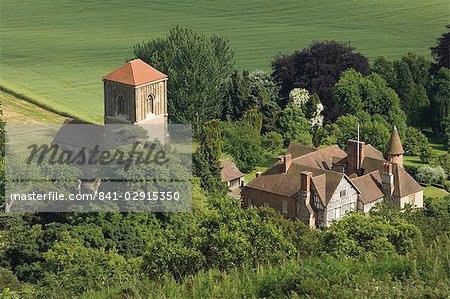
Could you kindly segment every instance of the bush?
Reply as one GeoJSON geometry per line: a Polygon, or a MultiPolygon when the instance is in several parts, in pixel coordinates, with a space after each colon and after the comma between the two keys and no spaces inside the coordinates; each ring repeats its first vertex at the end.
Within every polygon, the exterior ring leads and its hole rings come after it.
{"type": "Polygon", "coordinates": [[[267,133],[262,136],[261,140],[261,144],[264,150],[271,153],[277,152],[279,150],[283,147],[283,138],[281,134],[272,131],[267,133]]]}
{"type": "Polygon", "coordinates": [[[404,139],[403,140],[403,145],[405,152],[405,154],[409,155],[413,155],[420,156],[429,150],[429,145],[428,140],[424,134],[417,129],[412,127],[407,127],[404,139]]]}
{"type": "Polygon", "coordinates": [[[418,168],[416,176],[416,179],[420,182],[426,184],[433,184],[431,183],[441,184],[445,181],[447,176],[445,171],[442,167],[438,166],[434,167],[427,165],[418,168]]]}

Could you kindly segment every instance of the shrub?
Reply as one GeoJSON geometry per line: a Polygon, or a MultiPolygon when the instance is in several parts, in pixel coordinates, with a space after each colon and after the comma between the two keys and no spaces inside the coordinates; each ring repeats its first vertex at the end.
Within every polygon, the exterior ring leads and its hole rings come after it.
{"type": "Polygon", "coordinates": [[[441,184],[445,181],[447,176],[445,171],[442,167],[438,166],[434,167],[427,165],[418,168],[416,176],[416,178],[419,182],[427,184],[438,183],[436,184],[441,184]]]}
{"type": "Polygon", "coordinates": [[[261,140],[261,144],[263,148],[264,149],[268,152],[274,153],[283,147],[283,138],[281,134],[272,131],[267,133],[262,136],[261,140]]]}
{"type": "Polygon", "coordinates": [[[429,145],[428,140],[424,134],[417,129],[412,127],[408,127],[406,130],[405,136],[403,140],[403,146],[406,154],[409,155],[416,155],[420,156],[421,155],[425,152],[429,150],[429,145]]]}

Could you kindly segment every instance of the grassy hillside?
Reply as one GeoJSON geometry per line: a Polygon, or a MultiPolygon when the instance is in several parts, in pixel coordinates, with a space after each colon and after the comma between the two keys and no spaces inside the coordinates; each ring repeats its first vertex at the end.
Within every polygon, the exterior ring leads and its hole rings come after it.
{"type": "Polygon", "coordinates": [[[56,109],[88,120],[101,121],[102,111],[102,87],[101,76],[123,63],[125,58],[130,57],[133,45],[137,42],[166,34],[169,28],[177,24],[205,32],[227,35],[236,51],[236,67],[250,69],[269,69],[272,58],[279,52],[286,53],[305,46],[316,40],[332,39],[350,42],[362,52],[372,58],[380,54],[395,59],[409,50],[429,56],[429,48],[444,29],[444,25],[448,22],[449,4],[444,0],[421,1],[417,0],[379,1],[341,0],[331,2],[326,0],[310,1],[291,0],[280,3],[265,1],[198,1],[194,4],[184,1],[153,1],[135,0],[125,1],[65,0],[57,1],[3,0],[0,5],[1,19],[1,55],[0,59],[1,73],[0,84],[37,100],[56,109]]]}
{"type": "Polygon", "coordinates": [[[65,119],[65,117],[51,112],[26,101],[15,97],[3,91],[0,91],[0,100],[2,104],[3,114],[3,118],[7,124],[26,124],[35,123],[54,124],[58,124],[62,123],[65,119]]]}

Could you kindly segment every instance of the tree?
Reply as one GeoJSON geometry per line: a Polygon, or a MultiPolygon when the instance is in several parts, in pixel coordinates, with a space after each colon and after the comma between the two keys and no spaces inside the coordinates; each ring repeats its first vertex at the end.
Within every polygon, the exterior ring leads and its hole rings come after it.
{"type": "Polygon", "coordinates": [[[426,114],[429,113],[429,99],[425,89],[429,85],[430,79],[429,73],[430,63],[425,57],[411,53],[407,53],[399,60],[390,62],[382,57],[377,58],[374,64],[373,71],[387,81],[388,86],[394,89],[400,99],[402,110],[406,113],[408,120],[408,124],[421,128],[425,126],[429,123],[426,114]]]}
{"type": "Polygon", "coordinates": [[[238,71],[234,71],[230,79],[228,84],[228,88],[224,98],[224,110],[222,114],[222,119],[227,120],[236,120],[240,119],[247,110],[256,107],[256,103],[250,103],[250,97],[252,90],[251,83],[249,78],[249,74],[247,71],[243,71],[242,76],[238,71]]]}
{"type": "Polygon", "coordinates": [[[413,96],[408,113],[409,124],[420,129],[420,128],[424,128],[428,123],[429,125],[429,120],[428,115],[430,107],[430,101],[428,97],[425,89],[423,85],[417,84],[414,89],[413,96]]]}
{"type": "Polygon", "coordinates": [[[222,122],[221,125],[223,140],[224,151],[231,155],[234,159],[238,168],[246,172],[251,170],[260,162],[262,154],[261,141],[261,136],[255,132],[255,127],[251,125],[251,123],[247,121],[240,121],[238,122],[222,122]]]}
{"type": "Polygon", "coordinates": [[[275,153],[279,151],[283,146],[283,139],[282,135],[276,132],[272,131],[267,133],[262,136],[261,140],[261,144],[262,148],[268,152],[273,153],[275,153]]]}
{"type": "Polygon", "coordinates": [[[85,248],[80,240],[70,237],[69,232],[64,232],[61,237],[61,240],[53,244],[52,248],[43,254],[45,261],[44,265],[45,269],[43,280],[48,293],[57,292],[62,292],[73,296],[78,295],[88,290],[100,290],[106,287],[115,286],[121,283],[131,280],[131,270],[130,266],[125,259],[114,251],[107,252],[103,249],[85,248]],[[83,277],[83,279],[73,279],[76,277],[83,277]]]}
{"type": "Polygon", "coordinates": [[[432,69],[432,73],[436,73],[438,71],[443,67],[450,68],[449,54],[450,52],[450,24],[445,27],[449,30],[440,36],[437,41],[437,45],[435,47],[431,47],[431,53],[435,60],[435,64],[434,64],[432,69]]]}
{"type": "Polygon", "coordinates": [[[429,145],[428,140],[424,134],[422,132],[415,128],[411,127],[407,127],[405,134],[404,133],[405,136],[402,141],[404,150],[406,155],[415,155],[419,156],[426,152],[429,148],[429,145]]]}
{"type": "Polygon", "coordinates": [[[386,85],[386,81],[377,74],[371,74],[365,77],[351,69],[344,72],[339,80],[336,84],[334,90],[334,96],[341,113],[345,115],[361,115],[362,112],[365,112],[372,116],[377,115],[383,116],[387,123],[396,125],[399,129],[399,131],[404,132],[406,116],[400,107],[400,101],[394,90],[393,90],[386,85]]]}
{"type": "Polygon", "coordinates": [[[416,178],[419,182],[429,184],[434,183],[441,184],[446,180],[447,176],[447,175],[444,169],[440,166],[433,167],[428,165],[424,165],[424,166],[419,167],[417,171],[416,178]]]}
{"type": "Polygon", "coordinates": [[[222,101],[218,100],[224,98],[227,80],[232,72],[234,54],[225,38],[220,36],[208,36],[178,26],[171,29],[167,36],[151,40],[147,42],[136,44],[134,48],[134,55],[165,73],[169,76],[168,85],[168,110],[170,121],[174,123],[192,123],[196,133],[200,125],[212,119],[220,117],[222,112],[222,101]]]}
{"type": "Polygon", "coordinates": [[[431,81],[431,85],[429,91],[431,103],[432,117],[431,115],[433,129],[439,132],[443,132],[444,129],[443,126],[444,119],[450,117],[450,71],[448,68],[442,67],[435,75],[431,81]]]}
{"type": "Polygon", "coordinates": [[[212,120],[203,125],[199,140],[199,147],[194,155],[193,163],[194,163],[195,174],[201,178],[201,186],[203,189],[212,193],[223,194],[226,192],[226,187],[221,181],[221,177],[220,160],[222,152],[222,146],[220,124],[218,120],[212,120]]]}
{"type": "Polygon", "coordinates": [[[394,69],[394,65],[393,62],[389,61],[383,56],[378,56],[374,61],[373,67],[372,68],[372,72],[379,74],[387,83],[389,87],[393,88],[396,87],[392,84],[395,82],[396,77],[396,73],[394,69]]]}
{"type": "Polygon", "coordinates": [[[326,41],[312,44],[311,46],[300,51],[297,51],[290,55],[285,55],[279,56],[272,62],[273,76],[275,80],[280,84],[280,95],[282,99],[279,105],[284,108],[287,104],[289,92],[294,88],[306,88],[309,92],[318,94],[325,108],[324,115],[327,121],[336,119],[338,115],[332,93],[333,88],[343,71],[352,68],[364,75],[368,74],[370,70],[367,58],[359,53],[355,52],[355,49],[347,44],[333,41],[326,41]]]}
{"type": "Polygon", "coordinates": [[[309,121],[306,118],[300,107],[293,104],[290,104],[282,111],[277,123],[277,131],[282,134],[285,141],[285,146],[292,142],[296,141],[306,145],[312,145],[312,140],[309,131],[311,126],[309,121]]]}
{"type": "Polygon", "coordinates": [[[421,234],[418,228],[401,218],[385,219],[379,216],[374,216],[368,217],[361,213],[353,213],[346,216],[330,228],[325,234],[325,248],[331,253],[336,256],[354,256],[358,257],[373,256],[381,256],[396,253],[404,254],[410,251],[421,242],[421,234]]]}
{"type": "Polygon", "coordinates": [[[251,110],[246,111],[241,121],[244,126],[252,129],[254,134],[260,136],[261,131],[262,127],[262,115],[259,111],[255,109],[251,109],[251,110]]]}
{"type": "Polygon", "coordinates": [[[415,87],[415,83],[413,79],[412,74],[407,63],[403,61],[394,61],[394,67],[396,71],[396,75],[395,86],[394,88],[400,99],[402,107],[405,112],[409,111],[410,106],[413,96],[413,92],[415,87]]]}

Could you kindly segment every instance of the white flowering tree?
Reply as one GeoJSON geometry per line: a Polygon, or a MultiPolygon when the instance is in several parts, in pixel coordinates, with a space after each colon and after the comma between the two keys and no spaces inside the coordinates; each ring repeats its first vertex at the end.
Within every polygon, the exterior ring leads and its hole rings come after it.
{"type": "Polygon", "coordinates": [[[299,88],[295,88],[290,91],[289,97],[289,101],[295,105],[302,109],[306,116],[310,121],[312,127],[321,127],[323,124],[323,116],[321,114],[324,108],[316,94],[310,95],[309,91],[305,89],[299,88]]]}

